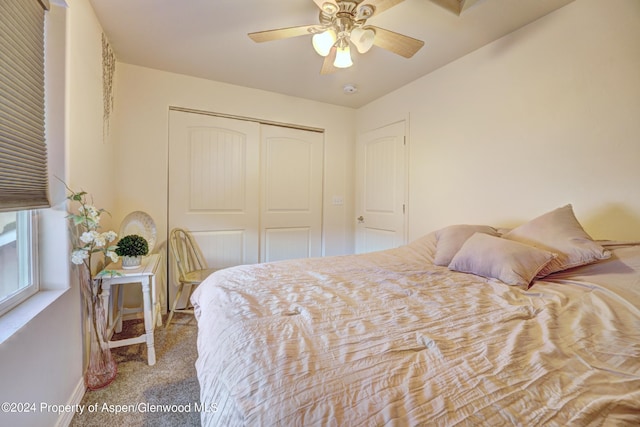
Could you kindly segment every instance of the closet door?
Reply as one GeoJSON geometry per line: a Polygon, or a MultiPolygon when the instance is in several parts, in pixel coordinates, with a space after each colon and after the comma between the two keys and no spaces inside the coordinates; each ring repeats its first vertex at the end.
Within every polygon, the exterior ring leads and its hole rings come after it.
{"type": "Polygon", "coordinates": [[[320,256],[322,247],[322,188],[323,166],[323,133],[266,125],[261,126],[261,246],[260,257],[263,262],[320,256]]]}
{"type": "Polygon", "coordinates": [[[169,178],[168,213],[169,229],[180,227],[190,230],[199,244],[210,266],[216,268],[259,262],[259,256],[259,155],[260,127],[259,123],[170,110],[169,133],[169,178]]]}
{"type": "MultiPolygon", "coordinates": [[[[211,268],[220,268],[243,264],[318,256],[322,253],[322,209],[323,133],[261,124],[256,122],[170,110],[169,130],[168,219],[169,230],[177,227],[186,228],[193,233],[211,268]]],[[[169,303],[173,303],[176,286],[169,286],[169,303]]],[[[175,284],[175,276],[169,263],[169,283],[175,284]]]]}

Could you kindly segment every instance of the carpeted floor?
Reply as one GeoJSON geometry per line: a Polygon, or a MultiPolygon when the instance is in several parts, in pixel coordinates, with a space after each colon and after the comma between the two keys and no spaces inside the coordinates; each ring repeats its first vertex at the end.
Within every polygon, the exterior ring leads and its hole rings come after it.
{"type": "MultiPolygon", "coordinates": [[[[76,414],[71,423],[72,427],[108,426],[147,427],[200,426],[199,401],[199,389],[194,364],[197,357],[196,341],[197,324],[193,316],[177,314],[174,318],[168,331],[164,326],[155,329],[156,364],[152,366],[147,365],[147,351],[146,344],[138,344],[112,349],[112,353],[118,365],[118,372],[114,381],[104,389],[86,392],[81,403],[85,409],[83,414],[76,414]],[[116,414],[120,410],[132,410],[130,412],[116,414]],[[95,411],[89,413],[90,404],[95,411]]],[[[132,320],[124,322],[122,333],[115,335],[114,340],[138,335],[145,330],[142,320],[132,320]]]]}

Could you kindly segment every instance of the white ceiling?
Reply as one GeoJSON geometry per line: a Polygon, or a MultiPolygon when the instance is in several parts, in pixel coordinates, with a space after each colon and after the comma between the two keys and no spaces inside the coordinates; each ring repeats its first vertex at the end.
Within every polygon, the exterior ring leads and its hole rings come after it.
{"type": "Polygon", "coordinates": [[[404,34],[425,41],[424,47],[411,58],[407,59],[374,46],[368,53],[360,55],[353,49],[353,66],[327,75],[319,74],[323,60],[312,48],[310,35],[256,44],[246,35],[251,32],[318,23],[319,9],[312,0],[91,0],[90,1],[119,61],[132,64],[339,105],[357,108],[370,102],[569,3],[574,0],[479,0],[459,16],[427,0],[407,0],[368,20],[369,24],[404,34]],[[347,84],[355,85],[358,90],[353,94],[344,94],[343,87],[347,84]]]}

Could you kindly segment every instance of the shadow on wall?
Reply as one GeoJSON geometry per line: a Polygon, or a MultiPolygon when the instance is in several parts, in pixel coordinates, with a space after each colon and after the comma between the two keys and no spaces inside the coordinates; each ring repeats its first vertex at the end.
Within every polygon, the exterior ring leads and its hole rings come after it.
{"type": "Polygon", "coordinates": [[[598,210],[591,216],[581,221],[584,228],[595,239],[628,240],[640,240],[640,215],[637,211],[633,211],[623,204],[610,204],[604,206],[598,210]]]}

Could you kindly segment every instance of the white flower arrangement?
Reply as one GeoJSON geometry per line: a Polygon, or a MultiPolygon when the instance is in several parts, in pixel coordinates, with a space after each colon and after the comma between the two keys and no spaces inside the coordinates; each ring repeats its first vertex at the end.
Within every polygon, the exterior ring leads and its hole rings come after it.
{"type": "MultiPolygon", "coordinates": [[[[71,263],[78,265],[83,265],[88,269],[90,280],[93,280],[94,276],[92,273],[92,255],[100,253],[107,259],[107,258],[116,263],[119,258],[115,251],[118,246],[109,244],[117,240],[117,234],[113,231],[99,232],[101,215],[106,212],[104,209],[99,209],[88,203],[86,199],[87,193],[83,191],[79,192],[74,192],[67,187],[71,194],[67,197],[70,201],[80,203],[76,213],[70,213],[68,216],[81,234],[74,244],[71,255],[71,263]]],[[[113,275],[115,272],[103,270],[94,277],[103,277],[106,275],[113,275]]]]}
{"type": "Polygon", "coordinates": [[[115,251],[118,246],[109,244],[116,240],[117,235],[114,231],[99,232],[101,215],[107,211],[99,209],[86,201],[87,193],[83,191],[75,192],[65,185],[70,194],[67,199],[80,205],[75,213],[69,213],[68,217],[72,224],[73,247],[71,253],[71,262],[79,266],[80,280],[80,288],[86,315],[88,319],[89,352],[88,365],[85,375],[85,383],[91,390],[106,386],[114,379],[117,371],[115,362],[110,352],[107,322],[102,300],[102,289],[103,279],[121,275],[116,271],[103,269],[107,259],[114,262],[118,261],[118,256],[115,251]],[[101,264],[92,265],[92,256],[102,254],[101,264]],[[95,267],[101,272],[96,274],[92,272],[95,267]]]}

